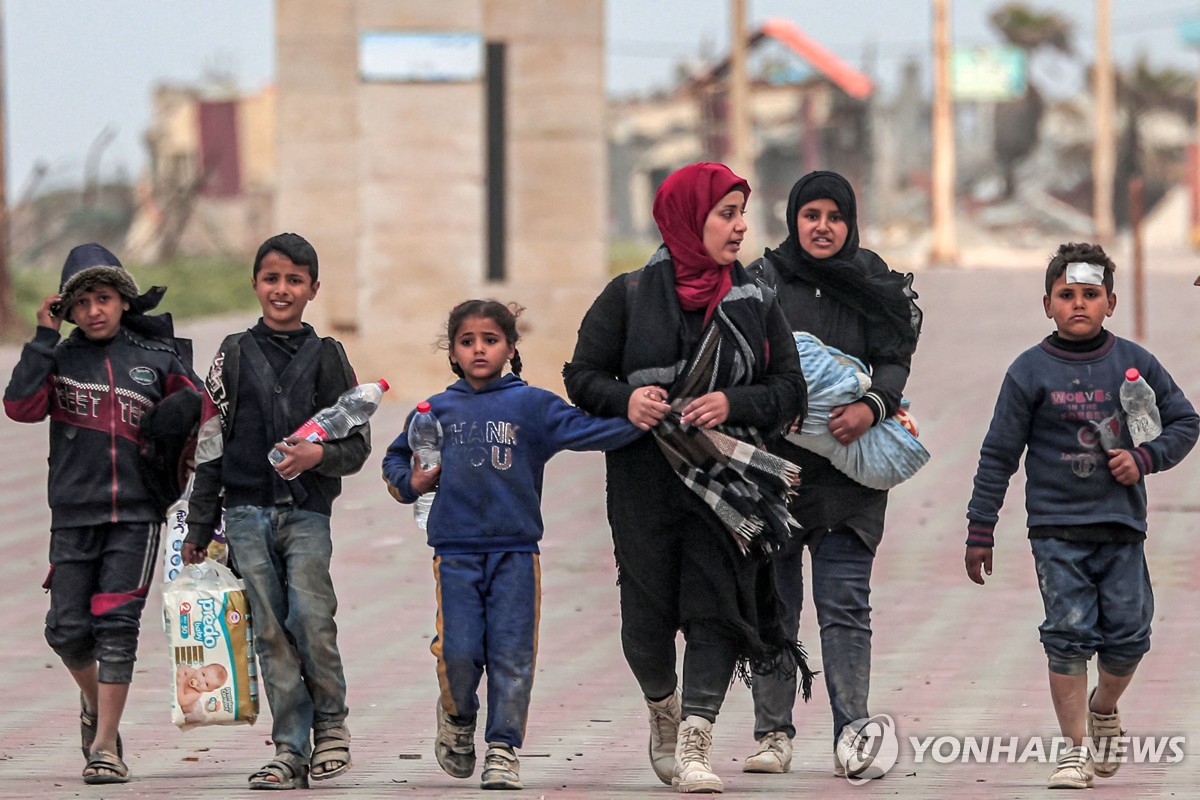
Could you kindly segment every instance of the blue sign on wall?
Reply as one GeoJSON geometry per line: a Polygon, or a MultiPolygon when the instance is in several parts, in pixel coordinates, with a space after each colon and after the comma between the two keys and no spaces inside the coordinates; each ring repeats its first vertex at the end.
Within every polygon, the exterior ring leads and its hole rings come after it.
{"type": "Polygon", "coordinates": [[[1027,81],[1025,53],[1019,48],[1008,46],[959,48],[954,51],[951,64],[951,82],[953,98],[960,100],[995,102],[1010,100],[1023,96],[1026,90],[1027,81]]]}
{"type": "Polygon", "coordinates": [[[407,82],[467,82],[480,80],[483,66],[483,38],[479,33],[455,32],[366,31],[359,36],[359,72],[362,80],[370,82],[386,81],[407,82]]]}

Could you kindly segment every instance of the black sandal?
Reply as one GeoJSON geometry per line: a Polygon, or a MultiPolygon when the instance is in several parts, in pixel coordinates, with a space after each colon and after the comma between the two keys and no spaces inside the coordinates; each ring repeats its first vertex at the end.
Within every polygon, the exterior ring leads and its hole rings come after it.
{"type": "Polygon", "coordinates": [[[278,790],[307,789],[309,766],[297,756],[283,752],[248,777],[249,789],[256,790],[278,790]]]}
{"type": "Polygon", "coordinates": [[[310,774],[313,780],[327,780],[347,772],[352,766],[350,751],[350,734],[345,724],[335,727],[314,731],[314,747],[310,760],[310,774]],[[325,768],[331,764],[336,765],[331,768],[325,768]]]}
{"type": "Polygon", "coordinates": [[[129,769],[121,757],[108,751],[96,750],[90,754],[82,776],[85,784],[91,785],[125,783],[130,780],[129,769]],[[93,770],[92,774],[88,774],[87,770],[93,770]]]}
{"type": "MultiPolygon", "coordinates": [[[[86,761],[90,759],[97,732],[97,716],[94,712],[90,712],[87,708],[85,695],[81,691],[80,696],[80,718],[81,750],[86,761]]],[[[118,732],[116,745],[118,758],[123,758],[123,743],[118,732]]]]}

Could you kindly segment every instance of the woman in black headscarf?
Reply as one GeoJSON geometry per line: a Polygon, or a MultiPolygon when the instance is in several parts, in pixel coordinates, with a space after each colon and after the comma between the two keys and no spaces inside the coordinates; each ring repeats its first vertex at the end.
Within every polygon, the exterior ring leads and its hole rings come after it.
{"type": "MultiPolygon", "coordinates": [[[[877,254],[859,246],[856,200],[851,185],[838,173],[819,171],[804,176],[792,187],[787,208],[788,238],[748,268],[764,283],[773,287],[792,330],[809,332],[826,344],[858,358],[870,368],[872,384],[865,396],[830,413],[829,431],[838,442],[847,446],[898,410],[920,329],[921,313],[914,303],[910,277],[892,271],[877,254]]],[[[866,719],[870,672],[870,577],[875,553],[883,533],[887,492],[864,487],[839,471],[825,458],[779,438],[770,444],[771,451],[802,466],[802,486],[788,507],[805,530],[800,540],[775,557],[776,576],[787,607],[788,631],[797,631],[803,601],[802,566],[804,545],[812,557],[812,595],[820,629],[824,675],[834,721],[835,774],[843,774],[848,753],[866,719]]],[[[763,674],[754,681],[756,752],[745,760],[745,772],[788,772],[792,755],[792,709],[796,694],[796,679],[763,674]]],[[[857,777],[879,777],[867,769],[857,777]]]]}

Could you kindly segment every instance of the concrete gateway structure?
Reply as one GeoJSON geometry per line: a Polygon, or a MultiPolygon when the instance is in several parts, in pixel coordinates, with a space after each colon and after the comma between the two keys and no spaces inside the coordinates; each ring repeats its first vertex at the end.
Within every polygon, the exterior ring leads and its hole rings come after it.
{"type": "Polygon", "coordinates": [[[361,379],[380,374],[393,379],[402,400],[432,394],[453,379],[444,356],[431,350],[453,304],[474,296],[518,301],[530,309],[522,320],[522,355],[528,380],[561,393],[560,367],[571,355],[578,323],[606,277],[606,164],[604,136],[604,0],[441,0],[436,3],[397,3],[384,0],[290,0],[276,3],[278,102],[278,182],[276,228],[297,231],[313,242],[321,258],[322,291],[310,310],[312,324],[346,343],[361,379]]]}

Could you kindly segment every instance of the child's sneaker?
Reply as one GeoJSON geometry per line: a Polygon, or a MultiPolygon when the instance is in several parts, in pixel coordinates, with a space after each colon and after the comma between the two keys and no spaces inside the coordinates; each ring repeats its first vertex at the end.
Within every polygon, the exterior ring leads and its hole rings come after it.
{"type": "Polygon", "coordinates": [[[872,753],[865,752],[869,737],[860,734],[860,729],[869,721],[864,718],[845,725],[835,745],[834,759],[835,763],[834,773],[835,777],[848,777],[862,781],[882,778],[891,765],[882,765],[876,762],[872,753]]]}
{"type": "Polygon", "coordinates": [[[657,777],[665,784],[671,785],[675,767],[676,744],[681,717],[680,699],[677,693],[673,693],[659,701],[646,701],[650,716],[649,755],[652,767],[657,777]]]}
{"type": "Polygon", "coordinates": [[[474,772],[476,757],[474,745],[475,721],[465,724],[457,724],[450,720],[439,699],[437,706],[437,735],[435,739],[435,754],[438,764],[448,775],[458,778],[469,778],[474,772]]]}
{"type": "Polygon", "coordinates": [[[765,773],[776,774],[789,772],[793,754],[792,742],[783,731],[770,731],[759,742],[759,748],[757,752],[745,759],[742,771],[750,773],[765,773]]]}
{"type": "Polygon", "coordinates": [[[1090,752],[1087,747],[1080,746],[1068,749],[1059,757],[1056,768],[1046,783],[1048,789],[1083,789],[1092,787],[1094,774],[1094,763],[1090,752]]]}
{"type": "Polygon", "coordinates": [[[481,781],[481,789],[503,789],[518,790],[524,788],[519,776],[520,766],[519,759],[509,744],[499,743],[489,743],[485,758],[481,781]]]}
{"type": "Polygon", "coordinates": [[[1126,745],[1117,737],[1123,737],[1126,733],[1122,728],[1118,709],[1114,707],[1112,714],[1101,714],[1091,710],[1091,703],[1096,690],[1094,687],[1088,697],[1088,714],[1086,730],[1094,756],[1094,771],[1096,776],[1103,778],[1111,777],[1116,773],[1126,757],[1126,745]]]}

